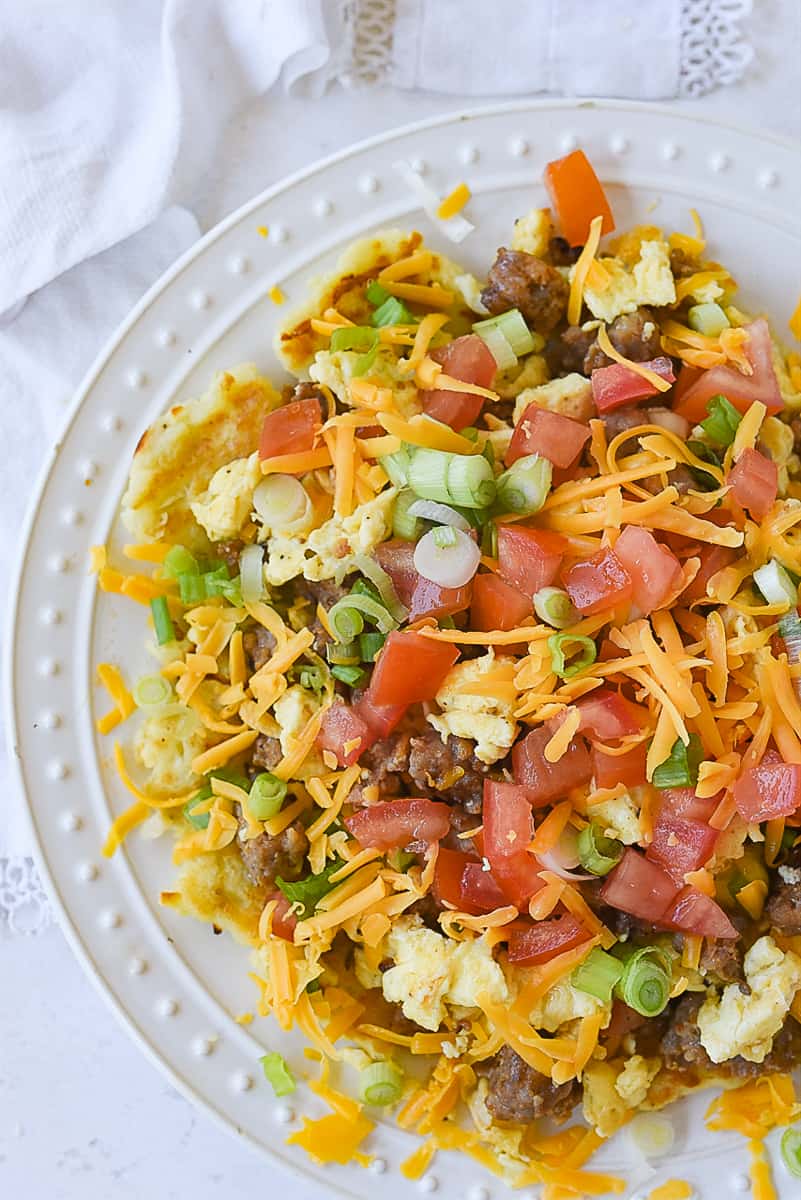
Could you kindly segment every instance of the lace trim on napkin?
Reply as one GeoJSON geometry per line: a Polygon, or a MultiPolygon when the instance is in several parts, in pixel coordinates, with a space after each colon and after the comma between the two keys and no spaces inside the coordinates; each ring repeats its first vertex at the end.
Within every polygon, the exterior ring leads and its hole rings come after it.
{"type": "MultiPolygon", "coordinates": [[[[694,98],[739,81],[754,58],[753,47],[744,35],[740,22],[752,14],[752,0],[681,0],[680,96],[694,98]]],[[[396,21],[396,0],[343,0],[342,11],[350,62],[338,78],[345,87],[372,85],[388,81],[392,71],[393,32],[396,21]]]]}
{"type": "Polygon", "coordinates": [[[15,935],[26,935],[39,934],[53,922],[53,913],[31,858],[20,856],[0,858],[0,932],[8,932],[15,935]]]}

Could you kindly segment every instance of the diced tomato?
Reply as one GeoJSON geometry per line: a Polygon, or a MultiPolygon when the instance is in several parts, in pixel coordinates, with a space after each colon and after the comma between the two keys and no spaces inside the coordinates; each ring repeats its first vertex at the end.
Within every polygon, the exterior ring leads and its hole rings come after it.
{"type": "Polygon", "coordinates": [[[545,886],[544,882],[540,877],[541,866],[530,853],[522,851],[490,862],[492,862],[492,874],[509,903],[521,910],[525,909],[533,895],[545,886]]]}
{"type": "Polygon", "coordinates": [[[556,210],[563,235],[571,246],[581,246],[587,241],[591,221],[597,216],[602,216],[602,234],[614,231],[615,224],[605,192],[592,166],[583,151],[578,149],[559,159],[548,163],[545,170],[544,179],[552,204],[556,210]]]}
{"type": "Polygon", "coordinates": [[[694,887],[688,885],[681,890],[659,919],[657,923],[668,928],[707,938],[734,939],[740,935],[723,910],[711,897],[707,896],[694,887]]]}
{"type": "MultiPolygon", "coordinates": [[[[628,404],[660,394],[657,387],[630,368],[618,363],[614,363],[609,366],[596,369],[591,374],[591,383],[594,401],[599,412],[603,413],[628,404]]],[[[671,359],[662,356],[641,363],[642,367],[649,369],[671,384],[675,382],[671,359]]]]}
{"type": "Polygon", "coordinates": [[[441,846],[436,861],[434,878],[431,890],[435,899],[440,905],[444,903],[454,908],[469,912],[476,916],[480,910],[479,908],[465,908],[461,888],[462,877],[466,866],[471,862],[480,866],[479,860],[467,854],[441,846]]]}
{"type": "Polygon", "coordinates": [[[734,497],[741,506],[747,509],[752,517],[757,520],[763,519],[772,508],[778,494],[778,469],[776,463],[754,449],[745,448],[728,476],[728,482],[734,497]]]}
{"type": "MultiPolygon", "coordinates": [[[[708,545],[700,548],[699,555],[701,563],[698,573],[692,581],[684,590],[682,594],[683,599],[688,601],[708,599],[707,594],[707,585],[711,577],[735,561],[739,555],[735,550],[727,547],[708,545]]],[[[711,514],[705,514],[707,520],[711,514]]]]}
{"type": "Polygon", "coordinates": [[[626,656],[626,651],[622,648],[616,645],[609,637],[605,636],[602,640],[598,649],[597,662],[608,662],[626,656]]]}
{"type": "Polygon", "coordinates": [[[608,905],[652,923],[660,919],[676,896],[678,888],[671,876],[659,866],[645,858],[640,852],[629,847],[625,850],[619,863],[607,877],[599,893],[601,900],[608,905]]]}
{"type": "Polygon", "coordinates": [[[344,824],[362,846],[384,850],[401,847],[414,843],[431,843],[445,836],[450,828],[450,811],[448,805],[420,798],[387,801],[359,809],[344,820],[344,824]]]}
{"type": "Polygon", "coordinates": [[[627,1034],[639,1028],[646,1022],[647,1018],[638,1013],[616,997],[612,1004],[611,1019],[603,1035],[605,1047],[609,1056],[613,1056],[627,1034]]]}
{"type": "Polygon", "coordinates": [[[632,599],[643,615],[647,615],[659,607],[676,588],[681,581],[681,566],[675,555],[668,549],[660,544],[648,530],[632,525],[624,527],[615,544],[614,553],[632,580],[632,599]]]}
{"type": "Polygon", "coordinates": [[[515,921],[507,927],[509,939],[508,946],[508,962],[523,965],[543,963],[582,944],[590,938],[590,932],[571,914],[565,913],[556,917],[532,923],[515,921]]]}
{"type": "Polygon", "coordinates": [[[597,747],[592,746],[593,777],[598,788],[610,788],[622,783],[625,787],[635,787],[646,783],[646,765],[647,747],[646,743],[640,743],[622,755],[611,755],[604,753],[597,747]]]}
{"type": "Polygon", "coordinates": [[[317,745],[323,750],[327,750],[335,755],[340,766],[349,766],[356,762],[363,751],[370,747],[383,735],[377,730],[370,728],[363,716],[348,704],[338,702],[332,705],[324,714],[320,731],[317,737],[317,745]]]}
{"type": "Polygon", "coordinates": [[[369,729],[378,739],[385,738],[396,728],[406,711],[407,705],[378,706],[373,703],[366,692],[353,707],[353,711],[365,722],[369,729]]]}
{"type": "Polygon", "coordinates": [[[526,788],[515,784],[485,780],[483,792],[483,832],[485,853],[490,862],[525,850],[531,840],[533,833],[532,809],[526,788]]]}
{"type": "Polygon", "coordinates": [[[633,589],[631,577],[613,550],[604,548],[589,559],[575,563],[563,573],[563,582],[573,604],[585,616],[605,611],[631,599],[633,589]]]}
{"type": "Polygon", "coordinates": [[[662,800],[663,810],[675,817],[695,822],[708,822],[717,807],[722,794],[720,793],[713,797],[704,799],[697,797],[691,788],[676,788],[662,790],[662,800]]]}
{"type": "Polygon", "coordinates": [[[481,912],[490,912],[509,903],[508,898],[501,889],[490,871],[486,870],[481,862],[469,861],[464,866],[461,878],[461,906],[466,912],[476,908],[481,912]]]}
{"type": "Polygon", "coordinates": [[[438,642],[412,631],[391,631],[378,657],[366,696],[371,704],[378,707],[403,705],[433,699],[446,675],[458,657],[458,650],[451,644],[438,642]]]}
{"type": "Polygon", "coordinates": [[[576,702],[580,715],[579,732],[586,733],[590,738],[605,742],[631,735],[641,732],[648,720],[648,713],[646,709],[634,703],[611,688],[601,687],[576,702]]]}
{"type": "Polygon", "coordinates": [[[293,401],[271,412],[265,417],[260,438],[259,451],[260,459],[312,450],[315,434],[322,424],[321,410],[319,401],[316,397],[303,400],[293,401]]]}
{"type": "MultiPolygon", "coordinates": [[[[431,354],[432,358],[441,364],[444,373],[456,379],[485,388],[490,388],[497,369],[497,362],[485,342],[476,334],[469,334],[457,338],[431,354]]],[[[482,410],[484,399],[471,393],[434,389],[420,393],[424,411],[430,416],[458,431],[475,423],[482,410]]]]}
{"type": "Polygon", "coordinates": [[[674,409],[694,425],[706,418],[708,401],[715,395],[722,394],[743,414],[753,402],[759,401],[766,405],[769,413],[782,410],[783,402],[772,360],[772,343],[767,321],[761,318],[745,327],[749,334],[749,342],[745,353],[753,367],[753,374],[749,376],[734,368],[719,366],[701,372],[688,388],[682,387],[687,366],[682,369],[677,387],[680,399],[674,401],[674,409]]]}
{"type": "Polygon", "coordinates": [[[389,575],[398,598],[406,607],[410,607],[415,588],[420,577],[414,565],[414,554],[416,542],[396,538],[377,544],[374,553],[375,557],[382,569],[389,575]]]}
{"type": "Polygon", "coordinates": [[[525,409],[515,428],[505,460],[507,467],[520,458],[535,453],[548,459],[556,468],[567,468],[575,461],[591,434],[588,425],[532,404],[525,409]]]}
{"type": "Polygon", "coordinates": [[[424,617],[432,617],[436,619],[464,611],[470,606],[472,594],[472,581],[458,588],[446,588],[420,576],[414,590],[409,610],[409,620],[414,621],[424,617]]]}
{"type": "Polygon", "coordinates": [[[748,822],[758,822],[791,815],[801,806],[801,765],[793,763],[768,763],[763,763],[744,772],[736,782],[733,791],[734,799],[738,812],[748,822]]]}
{"type": "Polygon", "coordinates": [[[414,565],[415,542],[392,539],[376,546],[375,556],[381,567],[389,575],[398,598],[409,610],[409,620],[416,620],[426,616],[437,618],[466,610],[469,606],[471,597],[471,583],[459,588],[444,588],[419,575],[414,565]]]}
{"type": "MultiPolygon", "coordinates": [[[[548,762],[544,756],[544,749],[552,734],[551,729],[537,728],[516,743],[512,752],[513,771],[515,782],[525,789],[530,804],[537,808],[562,798],[572,789],[588,782],[592,775],[592,764],[587,746],[583,738],[579,737],[574,738],[565,754],[555,763],[548,762]]],[[[486,829],[486,810],[485,806],[485,833],[486,829]]]]}
{"type": "Polygon", "coordinates": [[[277,890],[269,894],[268,899],[276,901],[276,906],[273,912],[271,929],[274,934],[286,941],[293,942],[294,938],[294,931],[297,924],[297,917],[288,898],[281,892],[277,890]]]}
{"type": "Polygon", "coordinates": [[[535,529],[519,524],[499,524],[497,528],[499,573],[504,581],[530,597],[542,588],[551,585],[557,577],[567,546],[566,540],[559,534],[546,530],[535,529]]]}
{"type": "Polygon", "coordinates": [[[470,623],[471,628],[479,631],[500,630],[510,630],[524,624],[531,618],[532,612],[531,596],[527,596],[492,572],[487,572],[475,576],[473,583],[470,623]]]}
{"type": "Polygon", "coordinates": [[[663,805],[654,824],[652,841],[646,852],[646,857],[661,866],[681,885],[687,872],[698,870],[710,859],[717,841],[718,832],[705,823],[672,815],[667,804],[663,805]]]}

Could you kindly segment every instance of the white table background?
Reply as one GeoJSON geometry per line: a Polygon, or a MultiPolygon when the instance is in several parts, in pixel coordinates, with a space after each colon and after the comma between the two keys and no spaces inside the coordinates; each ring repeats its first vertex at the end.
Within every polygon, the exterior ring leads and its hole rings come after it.
{"type": "MultiPolygon", "coordinates": [[[[124,1200],[234,1197],[251,1200],[277,1184],[291,1200],[321,1195],[318,1190],[281,1174],[196,1111],[170,1085],[127,1038],[75,962],[58,928],[51,928],[36,938],[0,938],[0,1196],[24,1195],[38,1200],[124,1200]]],[[[285,174],[357,140],[400,124],[467,106],[458,98],[377,90],[352,94],[337,89],[316,102],[274,94],[241,118],[231,132],[233,149],[224,178],[212,164],[192,207],[204,229],[285,174]]],[[[746,81],[693,102],[676,102],[682,109],[795,137],[801,136],[801,25],[799,0],[755,0],[756,13],[749,32],[759,58],[746,81]]]]}

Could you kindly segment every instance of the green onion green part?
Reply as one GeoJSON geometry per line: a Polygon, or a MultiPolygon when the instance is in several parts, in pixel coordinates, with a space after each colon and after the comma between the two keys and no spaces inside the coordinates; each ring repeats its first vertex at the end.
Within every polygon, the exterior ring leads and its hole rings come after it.
{"type": "Polygon", "coordinates": [[[327,677],[327,673],[324,667],[316,665],[305,665],[301,666],[298,672],[298,679],[300,686],[309,691],[318,693],[324,688],[327,677]]]}
{"type": "Polygon", "coordinates": [[[786,1130],[782,1137],[780,1145],[782,1159],[789,1172],[793,1177],[801,1179],[801,1128],[797,1125],[786,1130]]]}
{"type": "Polygon", "coordinates": [[[742,417],[735,407],[722,395],[716,395],[710,399],[707,405],[708,417],[700,423],[708,438],[714,443],[724,446],[728,446],[733,442],[742,417]]]}
{"type": "Polygon", "coordinates": [[[532,515],[541,509],[550,491],[552,479],[552,464],[548,459],[533,453],[518,460],[498,477],[496,481],[497,492],[496,507],[503,512],[512,512],[517,514],[532,515]]]}
{"type": "Polygon", "coordinates": [[[205,576],[191,572],[180,574],[177,578],[179,585],[181,601],[185,605],[196,605],[205,600],[207,596],[205,576]]]}
{"type": "Polygon", "coordinates": [[[263,772],[255,777],[249,791],[248,806],[254,818],[258,820],[268,820],[277,815],[281,808],[287,792],[287,784],[269,772],[263,772]]]}
{"type": "Polygon", "coordinates": [[[380,327],[399,325],[410,325],[417,322],[403,302],[395,297],[389,296],[376,309],[371,318],[373,326],[380,327]]]}
{"type": "Polygon", "coordinates": [[[642,947],[633,951],[625,958],[622,976],[616,986],[615,990],[618,997],[631,1008],[642,1016],[649,1017],[657,1016],[666,1008],[670,996],[671,980],[662,954],[653,947],[642,947]]]}
{"type": "Polygon", "coordinates": [[[199,565],[196,559],[187,549],[180,545],[173,545],[166,555],[163,564],[163,574],[169,577],[177,579],[183,574],[199,574],[199,565]]]}
{"type": "Polygon", "coordinates": [[[501,332],[516,357],[524,355],[532,351],[535,347],[535,341],[519,309],[513,308],[502,314],[473,323],[473,331],[486,341],[486,335],[488,331],[497,330],[501,332]]]}
{"type": "Polygon", "coordinates": [[[658,765],[653,774],[652,781],[653,785],[658,788],[695,787],[698,780],[698,768],[704,757],[704,750],[700,737],[694,733],[689,735],[689,742],[687,746],[679,739],[675,742],[668,758],[658,765]]]}
{"type": "Polygon", "coordinates": [[[403,1094],[404,1072],[392,1061],[381,1061],[370,1064],[361,1071],[359,1077],[359,1091],[361,1100],[369,1105],[384,1107],[398,1102],[403,1094]]]}
{"type": "Polygon", "coordinates": [[[330,346],[332,352],[357,350],[362,351],[368,350],[377,344],[379,336],[376,329],[370,327],[349,325],[336,328],[331,335],[330,346]]]}
{"type": "Polygon", "coordinates": [[[601,825],[593,821],[578,833],[577,845],[580,861],[584,869],[598,876],[607,875],[619,861],[623,851],[622,843],[603,834],[601,825]]]}
{"type": "Polygon", "coordinates": [[[386,607],[369,596],[351,593],[334,604],[327,614],[330,626],[339,642],[350,642],[361,633],[364,627],[364,616],[377,627],[381,633],[387,634],[397,627],[397,623],[386,607]]]}
{"type": "Polygon", "coordinates": [[[438,549],[445,549],[456,545],[458,540],[456,531],[453,527],[447,526],[437,526],[432,531],[432,536],[434,543],[438,549]]]}
{"type": "Polygon", "coordinates": [[[611,1002],[613,990],[623,975],[624,968],[621,961],[595,946],[585,960],[572,973],[570,982],[572,986],[595,997],[606,1004],[611,1002]]]}
{"type": "Polygon", "coordinates": [[[156,637],[158,644],[163,645],[175,640],[175,629],[169,611],[167,599],[163,595],[150,600],[150,606],[156,637]]]}
{"type": "Polygon", "coordinates": [[[365,677],[365,671],[358,666],[335,666],[331,668],[331,675],[338,680],[352,687],[360,684],[365,677]]]}
{"type": "Polygon", "coordinates": [[[375,279],[368,284],[365,294],[368,300],[372,305],[378,307],[391,298],[390,293],[381,285],[375,279]]]}
{"type": "Polygon", "coordinates": [[[394,486],[401,488],[407,487],[408,481],[408,473],[410,461],[410,454],[404,447],[392,454],[380,457],[378,461],[394,486]]]}
{"type": "Polygon", "coordinates": [[[408,541],[416,541],[422,531],[422,523],[421,518],[409,515],[409,508],[420,499],[411,489],[403,489],[396,497],[393,510],[393,536],[408,541]]]}
{"type": "Polygon", "coordinates": [[[363,595],[368,596],[377,602],[381,602],[382,598],[376,586],[368,579],[360,578],[355,581],[350,590],[350,595],[363,595]]]}
{"type": "Polygon", "coordinates": [[[362,662],[373,663],[384,644],[385,640],[385,635],[375,632],[362,633],[358,640],[360,654],[362,662]]]}
{"type": "Polygon", "coordinates": [[[557,629],[564,629],[575,623],[579,618],[567,592],[560,588],[549,586],[539,590],[533,597],[534,610],[539,619],[557,629]]]}
{"type": "Polygon", "coordinates": [[[411,456],[408,472],[408,483],[418,497],[471,508],[485,508],[495,500],[496,488],[492,467],[482,455],[460,455],[418,447],[411,456]]]}
{"type": "Polygon", "coordinates": [[[597,649],[593,640],[586,636],[561,633],[552,635],[548,638],[547,643],[550,652],[552,670],[559,678],[568,679],[575,677],[594,663],[597,655],[597,649]]]}
{"type": "Polygon", "coordinates": [[[687,322],[690,328],[708,337],[715,338],[719,336],[723,330],[730,327],[730,322],[721,306],[714,302],[695,304],[689,308],[687,322]]]}
{"type": "Polygon", "coordinates": [[[270,1052],[260,1058],[265,1077],[270,1084],[276,1097],[282,1097],[293,1093],[296,1087],[296,1083],[284,1058],[276,1052],[270,1052]]]}
{"type": "Polygon", "coordinates": [[[148,708],[161,706],[169,701],[173,696],[172,690],[167,680],[162,675],[149,675],[141,678],[136,684],[133,690],[134,701],[139,708],[148,708]]]}
{"type": "Polygon", "coordinates": [[[354,640],[344,643],[328,643],[326,647],[326,657],[332,666],[357,666],[361,661],[358,641],[354,640]]]}

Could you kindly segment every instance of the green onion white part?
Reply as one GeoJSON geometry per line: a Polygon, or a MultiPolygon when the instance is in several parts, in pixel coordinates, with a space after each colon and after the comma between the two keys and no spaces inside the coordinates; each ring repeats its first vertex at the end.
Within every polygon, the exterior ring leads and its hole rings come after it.
{"type": "Polygon", "coordinates": [[[491,337],[494,330],[500,332],[516,358],[535,350],[535,340],[519,310],[515,308],[504,313],[473,324],[473,331],[485,340],[492,351],[492,346],[487,335],[491,337]]]}
{"type": "Polygon", "coordinates": [[[263,547],[254,543],[243,548],[240,555],[240,571],[242,598],[246,604],[256,603],[263,599],[265,593],[263,563],[263,547]]]}
{"type": "Polygon", "coordinates": [[[173,693],[168,681],[162,675],[148,675],[138,680],[133,690],[134,703],[141,709],[161,707],[172,699],[173,693]]]}
{"type": "Polygon", "coordinates": [[[383,1107],[397,1103],[403,1094],[404,1073],[395,1063],[388,1061],[381,1061],[370,1064],[361,1071],[359,1077],[359,1090],[362,1101],[370,1105],[383,1107]]]}
{"type": "Polygon", "coordinates": [[[628,1133],[631,1141],[637,1150],[646,1158],[659,1158],[669,1153],[675,1143],[675,1130],[671,1121],[666,1117],[657,1113],[643,1112],[635,1115],[628,1125],[628,1133]]]}
{"type": "Polygon", "coordinates": [[[496,324],[491,323],[483,331],[474,326],[475,330],[486,344],[496,362],[497,369],[501,371],[509,370],[517,365],[518,358],[501,329],[496,324]]]}
{"type": "Polygon", "coordinates": [[[414,506],[421,503],[415,493],[409,489],[404,488],[398,494],[393,505],[393,536],[408,541],[416,541],[421,531],[421,523],[419,517],[410,511],[414,506]]]}
{"type": "Polygon", "coordinates": [[[464,586],[474,577],[479,565],[481,554],[479,546],[467,533],[452,527],[437,527],[422,537],[416,545],[414,555],[414,566],[420,575],[444,588],[458,588],[464,586]],[[447,535],[447,544],[441,545],[447,535]]]}
{"type": "Polygon", "coordinates": [[[768,603],[772,605],[784,604],[788,607],[795,607],[798,602],[798,588],[785,568],[774,559],[753,572],[753,580],[768,603]]]}
{"type": "Polygon", "coordinates": [[[467,508],[485,508],[495,500],[496,488],[493,470],[487,459],[480,455],[462,455],[427,449],[416,449],[411,457],[408,470],[408,484],[418,497],[467,508]]]}
{"type": "Polygon", "coordinates": [[[448,505],[431,500],[415,498],[408,510],[410,516],[436,522],[442,526],[450,526],[467,532],[471,527],[470,523],[464,516],[448,505]]]}
{"type": "Polygon", "coordinates": [[[405,607],[398,598],[391,578],[387,573],[373,557],[363,554],[359,554],[353,557],[353,564],[365,578],[373,584],[380,596],[381,601],[393,620],[399,625],[408,615],[405,607]]]}
{"type": "Polygon", "coordinates": [[[248,801],[248,807],[253,817],[258,820],[268,820],[277,815],[281,808],[287,792],[287,784],[269,772],[263,772],[256,776],[251,786],[248,801]]]}
{"type": "Polygon", "coordinates": [[[532,454],[520,459],[500,475],[496,481],[497,495],[496,505],[500,510],[517,514],[532,515],[541,509],[550,491],[552,479],[552,465],[549,460],[536,454],[532,454]]]}
{"type": "Polygon", "coordinates": [[[723,309],[715,302],[696,304],[688,309],[688,323],[689,327],[705,336],[713,338],[718,337],[723,330],[730,327],[730,323],[723,309]]]}
{"type": "Polygon", "coordinates": [[[552,586],[540,589],[534,596],[533,600],[534,610],[539,619],[557,629],[564,629],[577,622],[578,615],[567,592],[562,589],[552,586]]]}
{"type": "Polygon", "coordinates": [[[253,496],[253,507],[260,520],[267,529],[279,532],[291,533],[303,527],[308,520],[311,507],[311,503],[305,489],[299,480],[289,475],[276,474],[268,476],[256,486],[253,496]]]}
{"type": "Polygon", "coordinates": [[[616,996],[642,1016],[651,1017],[659,1015],[667,1005],[670,995],[671,981],[664,957],[656,948],[647,946],[635,950],[626,957],[622,976],[616,987],[616,996]]]}

